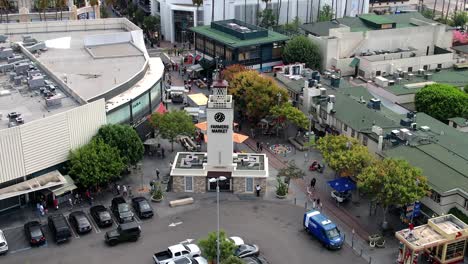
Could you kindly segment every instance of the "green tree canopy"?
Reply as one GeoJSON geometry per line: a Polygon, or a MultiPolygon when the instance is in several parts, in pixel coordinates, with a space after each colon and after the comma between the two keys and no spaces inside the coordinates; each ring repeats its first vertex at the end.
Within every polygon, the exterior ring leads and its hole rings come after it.
{"type": "Polygon", "coordinates": [[[362,189],[365,192],[373,196],[374,200],[382,206],[384,213],[383,223],[386,224],[386,213],[390,205],[405,205],[413,203],[419,200],[428,194],[429,189],[426,177],[422,176],[422,171],[418,168],[411,166],[407,161],[398,159],[386,159],[375,161],[373,165],[366,167],[358,177],[358,187],[362,189]]]}
{"type": "Polygon", "coordinates": [[[134,14],[134,21],[135,21],[137,25],[142,25],[144,21],[145,17],[145,15],[144,11],[138,8],[137,8],[134,14]]]}
{"type": "Polygon", "coordinates": [[[318,46],[313,43],[308,37],[300,35],[295,37],[288,41],[283,51],[283,61],[286,63],[292,63],[299,62],[306,63],[306,66],[313,69],[318,69],[321,65],[321,55],[318,46]]]}
{"type": "Polygon", "coordinates": [[[243,65],[239,64],[234,64],[225,68],[222,72],[222,76],[226,81],[231,82],[234,77],[237,73],[247,71],[251,71],[250,69],[243,65]]]}
{"type": "Polygon", "coordinates": [[[221,262],[221,264],[245,264],[245,262],[243,260],[236,256],[232,255],[233,256],[230,256],[221,262]]]}
{"type": "Polygon", "coordinates": [[[276,25],[276,16],[271,8],[267,8],[257,13],[258,19],[260,22],[259,26],[265,28],[271,28],[276,25]]]}
{"type": "Polygon", "coordinates": [[[366,147],[360,144],[356,139],[342,135],[336,136],[328,135],[318,140],[317,147],[321,152],[324,159],[330,167],[332,169],[342,176],[357,176],[361,171],[372,163],[373,158],[366,147]]]}
{"type": "Polygon", "coordinates": [[[71,152],[70,155],[70,175],[78,182],[85,187],[96,186],[105,184],[114,179],[118,178],[125,166],[117,148],[109,146],[100,139],[95,139],[86,145],[71,152]]]}
{"type": "Polygon", "coordinates": [[[288,102],[279,106],[275,106],[271,108],[270,114],[275,117],[276,117],[285,121],[288,121],[293,124],[300,128],[307,129],[309,125],[309,120],[307,116],[300,110],[292,105],[292,104],[288,102]]]}
{"type": "Polygon", "coordinates": [[[319,13],[319,16],[318,21],[320,22],[324,21],[328,21],[332,20],[334,15],[333,10],[330,5],[326,4],[322,7],[322,8],[319,13]]]}
{"type": "Polygon", "coordinates": [[[128,125],[110,124],[101,127],[95,137],[96,139],[100,139],[107,144],[118,149],[121,157],[124,163],[128,165],[134,165],[143,158],[144,151],[144,147],[142,142],[140,138],[134,129],[128,125]]]}
{"type": "Polygon", "coordinates": [[[294,160],[290,160],[288,163],[288,165],[278,170],[277,177],[284,177],[286,182],[290,183],[289,182],[289,180],[292,179],[302,178],[305,176],[305,172],[297,166],[294,160]]]}
{"type": "Polygon", "coordinates": [[[150,33],[157,32],[159,32],[160,24],[160,18],[155,16],[146,16],[143,21],[143,25],[146,31],[150,33]]]}
{"type": "Polygon", "coordinates": [[[286,90],[279,87],[273,79],[261,75],[255,71],[246,71],[236,74],[229,84],[229,93],[232,94],[237,105],[237,109],[244,109],[245,114],[254,121],[257,121],[269,114],[272,107],[279,104],[284,104],[288,99],[288,95],[286,90]]]}
{"type": "MultiPolygon", "coordinates": [[[[216,260],[217,256],[217,232],[210,232],[206,238],[202,239],[197,243],[206,258],[210,261],[216,260]]],[[[235,244],[227,238],[226,233],[221,229],[219,233],[220,247],[220,261],[224,261],[234,254],[235,244]]]]}
{"type": "Polygon", "coordinates": [[[415,96],[415,101],[416,111],[423,112],[445,123],[448,118],[457,117],[468,117],[468,94],[453,86],[445,84],[440,84],[436,83],[436,84],[429,85],[418,91],[415,96]]]}
{"type": "Polygon", "coordinates": [[[463,27],[467,24],[468,20],[468,13],[465,11],[459,11],[452,13],[451,20],[451,26],[458,27],[463,27]]]}
{"type": "Polygon", "coordinates": [[[162,114],[158,113],[154,113],[151,117],[150,121],[152,125],[163,138],[167,139],[171,142],[171,146],[172,152],[174,149],[174,142],[177,136],[181,135],[192,136],[195,132],[195,127],[192,121],[192,118],[188,115],[186,111],[180,110],[176,111],[173,111],[162,114]]]}

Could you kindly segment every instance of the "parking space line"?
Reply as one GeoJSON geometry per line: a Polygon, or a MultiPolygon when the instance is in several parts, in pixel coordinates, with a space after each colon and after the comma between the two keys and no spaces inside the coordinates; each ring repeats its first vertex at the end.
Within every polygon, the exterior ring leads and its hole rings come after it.
{"type": "Polygon", "coordinates": [[[16,249],[18,250],[9,251],[9,254],[13,254],[25,251],[30,249],[33,247],[25,247],[27,248],[16,249]]]}
{"type": "Polygon", "coordinates": [[[88,219],[90,220],[90,224],[91,224],[93,228],[96,233],[100,233],[101,231],[94,219],[90,214],[87,214],[88,219]]]}
{"type": "Polygon", "coordinates": [[[74,229],[70,223],[68,219],[68,215],[66,218],[65,216],[65,219],[71,231],[75,238],[80,238],[80,237],[76,231],[75,229],[74,231],[74,229]]]}

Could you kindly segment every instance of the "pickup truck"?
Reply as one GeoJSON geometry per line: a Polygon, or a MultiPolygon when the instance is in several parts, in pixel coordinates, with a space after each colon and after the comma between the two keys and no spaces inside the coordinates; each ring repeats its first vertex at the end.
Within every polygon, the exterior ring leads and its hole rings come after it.
{"type": "Polygon", "coordinates": [[[179,244],[171,246],[166,250],[161,252],[159,252],[154,254],[153,257],[155,263],[158,264],[168,264],[177,259],[181,258],[182,256],[193,257],[197,257],[201,255],[201,252],[198,246],[194,244],[179,244]]]}

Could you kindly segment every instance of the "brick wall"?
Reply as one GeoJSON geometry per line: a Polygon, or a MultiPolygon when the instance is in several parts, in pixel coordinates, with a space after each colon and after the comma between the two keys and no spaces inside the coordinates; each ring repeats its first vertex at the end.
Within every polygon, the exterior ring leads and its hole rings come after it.
{"type": "MultiPolygon", "coordinates": [[[[206,191],[206,177],[200,177],[194,176],[193,179],[193,189],[195,193],[205,193],[206,191]]],[[[172,176],[173,180],[173,183],[172,188],[173,192],[185,192],[185,181],[184,176],[172,176]]]]}
{"type": "Polygon", "coordinates": [[[185,191],[184,184],[184,177],[182,176],[172,176],[173,180],[172,184],[172,188],[173,192],[183,192],[185,191]]]}
{"type": "MultiPolygon", "coordinates": [[[[232,189],[234,193],[247,193],[245,192],[245,188],[246,182],[245,177],[234,177],[232,178],[233,182],[233,186],[232,189]]],[[[251,193],[254,194],[255,194],[255,188],[257,184],[261,186],[261,195],[265,195],[264,194],[266,191],[266,178],[254,178],[254,184],[253,182],[254,192],[251,193]]]]}
{"type": "Polygon", "coordinates": [[[197,193],[205,193],[207,189],[207,185],[206,187],[207,182],[206,177],[193,177],[194,192],[197,193]]]}

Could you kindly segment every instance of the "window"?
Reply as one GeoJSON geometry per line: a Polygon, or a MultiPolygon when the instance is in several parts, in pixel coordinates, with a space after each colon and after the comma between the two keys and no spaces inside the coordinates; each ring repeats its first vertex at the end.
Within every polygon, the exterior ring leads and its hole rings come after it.
{"type": "Polygon", "coordinates": [[[282,56],[282,45],[278,43],[274,43],[273,45],[272,54],[272,59],[281,58],[282,56]]]}
{"type": "Polygon", "coordinates": [[[413,71],[413,67],[408,67],[408,72],[412,72],[413,71]]]}
{"type": "Polygon", "coordinates": [[[217,56],[224,59],[224,46],[220,44],[216,44],[216,56],[217,56]]]}
{"type": "Polygon", "coordinates": [[[226,48],[226,61],[231,61],[233,60],[232,55],[232,50],[228,48],[226,48]]]}
{"type": "Polygon", "coordinates": [[[369,145],[368,144],[368,137],[363,135],[363,139],[362,144],[365,146],[369,145]]]}
{"type": "Polygon", "coordinates": [[[241,61],[253,59],[259,58],[259,50],[257,46],[252,46],[247,48],[239,50],[239,55],[238,60],[241,61]]]}
{"type": "Polygon", "coordinates": [[[442,68],[442,64],[437,64],[437,68],[441,69],[442,68]]]}
{"type": "Polygon", "coordinates": [[[184,177],[185,181],[185,191],[188,192],[193,192],[193,176],[186,176],[184,177]]]}
{"type": "Polygon", "coordinates": [[[355,131],[353,128],[351,132],[351,137],[353,137],[354,139],[355,135],[355,131]]]}
{"type": "Polygon", "coordinates": [[[212,41],[210,40],[206,40],[206,47],[205,45],[206,50],[206,54],[210,55],[210,56],[214,57],[214,45],[212,41]]]}
{"type": "Polygon", "coordinates": [[[448,260],[459,257],[463,256],[463,254],[465,246],[465,240],[463,240],[461,241],[455,242],[447,245],[446,258],[446,260],[448,260]]]}
{"type": "Polygon", "coordinates": [[[202,50],[203,50],[204,40],[203,42],[203,37],[199,35],[197,35],[196,38],[196,45],[197,49],[202,50]]]}
{"type": "Polygon", "coordinates": [[[348,125],[344,124],[343,129],[345,131],[349,130],[348,129],[348,125]]]}
{"type": "Polygon", "coordinates": [[[254,192],[254,187],[253,178],[245,178],[245,192],[254,192]]]}
{"type": "Polygon", "coordinates": [[[376,76],[380,76],[381,75],[381,71],[376,71],[376,76]]]}
{"type": "Polygon", "coordinates": [[[441,195],[438,193],[432,190],[429,198],[436,202],[436,203],[440,203],[441,195]]]}

